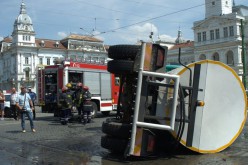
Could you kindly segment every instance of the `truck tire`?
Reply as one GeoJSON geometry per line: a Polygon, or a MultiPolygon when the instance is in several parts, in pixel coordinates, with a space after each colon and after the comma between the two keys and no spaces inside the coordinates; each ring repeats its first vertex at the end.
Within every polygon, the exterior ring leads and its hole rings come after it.
{"type": "Polygon", "coordinates": [[[130,59],[134,60],[136,56],[141,49],[141,46],[137,45],[114,45],[109,47],[108,54],[109,58],[116,59],[130,59]]]}
{"type": "Polygon", "coordinates": [[[132,125],[131,124],[127,124],[118,122],[110,121],[104,121],[102,124],[102,132],[108,135],[109,135],[120,138],[125,139],[126,139],[130,138],[131,134],[132,125]]]}
{"type": "Polygon", "coordinates": [[[110,111],[105,111],[101,112],[104,116],[108,116],[110,113],[110,111]]]}
{"type": "Polygon", "coordinates": [[[128,139],[119,139],[114,137],[108,136],[102,136],[101,139],[101,146],[104,148],[109,150],[114,153],[124,153],[126,149],[128,143],[128,139]]]}
{"type": "Polygon", "coordinates": [[[96,103],[95,102],[91,102],[93,109],[93,111],[91,113],[91,117],[92,119],[95,118],[98,110],[98,107],[96,103]]]}
{"type": "Polygon", "coordinates": [[[107,69],[110,73],[117,74],[128,74],[133,73],[133,71],[134,61],[122,60],[111,60],[113,61],[109,61],[107,65],[107,69]]]}

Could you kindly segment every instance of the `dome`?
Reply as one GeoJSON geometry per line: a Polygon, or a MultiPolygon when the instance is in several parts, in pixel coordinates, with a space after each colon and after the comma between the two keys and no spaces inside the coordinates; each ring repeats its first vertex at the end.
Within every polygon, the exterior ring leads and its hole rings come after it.
{"type": "Polygon", "coordinates": [[[25,6],[24,2],[22,2],[20,10],[20,13],[16,20],[16,23],[19,24],[32,24],[32,20],[31,19],[27,14],[26,9],[26,4],[25,6]]]}

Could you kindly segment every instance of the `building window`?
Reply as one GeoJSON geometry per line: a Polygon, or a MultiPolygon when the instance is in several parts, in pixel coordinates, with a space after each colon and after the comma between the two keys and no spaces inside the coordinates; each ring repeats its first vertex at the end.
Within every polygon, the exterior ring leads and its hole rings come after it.
{"type": "Polygon", "coordinates": [[[228,51],[226,55],[227,63],[229,65],[234,65],[234,61],[233,52],[232,51],[228,51]]]}
{"type": "Polygon", "coordinates": [[[29,64],[29,57],[25,57],[25,64],[29,64]]]}
{"type": "Polygon", "coordinates": [[[214,40],[214,30],[210,30],[210,40],[214,40]]]}
{"type": "Polygon", "coordinates": [[[30,76],[30,71],[28,70],[29,71],[25,71],[25,79],[28,80],[29,80],[30,76]]]}
{"type": "Polygon", "coordinates": [[[220,39],[219,29],[216,29],[215,31],[215,35],[216,39],[220,39]]]}
{"type": "Polygon", "coordinates": [[[25,41],[25,36],[23,36],[23,41],[25,41]]]}
{"type": "Polygon", "coordinates": [[[206,55],[205,54],[201,54],[199,58],[199,60],[205,60],[206,59],[206,55]]]}
{"type": "Polygon", "coordinates": [[[206,41],[206,32],[203,32],[202,36],[203,34],[203,41],[206,41]]]}
{"type": "Polygon", "coordinates": [[[229,34],[230,36],[234,36],[234,31],[233,26],[229,26],[229,34]]]}
{"type": "Polygon", "coordinates": [[[47,58],[47,65],[50,65],[50,58],[47,58]]]}
{"type": "Polygon", "coordinates": [[[42,66],[43,62],[43,58],[39,58],[39,64],[41,64],[42,66]]]}
{"type": "Polygon", "coordinates": [[[197,33],[198,41],[199,42],[201,42],[201,33],[197,33]]]}
{"type": "Polygon", "coordinates": [[[223,29],[224,38],[227,38],[228,36],[228,29],[229,28],[225,27],[223,29]]]}
{"type": "Polygon", "coordinates": [[[219,54],[218,53],[214,53],[213,56],[213,60],[218,61],[219,61],[219,54]]]}
{"type": "Polygon", "coordinates": [[[212,6],[216,5],[215,4],[215,1],[212,1],[212,6]]]}

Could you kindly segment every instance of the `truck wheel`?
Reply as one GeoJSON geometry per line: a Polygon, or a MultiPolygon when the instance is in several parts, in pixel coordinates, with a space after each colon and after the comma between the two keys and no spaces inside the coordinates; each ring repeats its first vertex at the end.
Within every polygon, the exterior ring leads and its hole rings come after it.
{"type": "Polygon", "coordinates": [[[135,45],[114,45],[109,47],[108,54],[109,58],[116,59],[130,59],[134,60],[136,56],[141,49],[141,46],[135,45]]]}
{"type": "Polygon", "coordinates": [[[68,122],[66,121],[61,121],[62,126],[63,125],[67,125],[68,122]]]}
{"type": "Polygon", "coordinates": [[[105,116],[108,116],[110,113],[110,111],[104,111],[101,113],[105,116]]]}
{"type": "Polygon", "coordinates": [[[91,113],[91,118],[95,118],[96,114],[97,114],[98,108],[97,104],[94,102],[90,102],[92,103],[93,111],[91,113]]]}
{"type": "Polygon", "coordinates": [[[126,139],[130,138],[131,134],[132,125],[130,124],[121,123],[112,121],[104,121],[102,124],[102,132],[109,135],[120,138],[126,139]]]}
{"type": "Polygon", "coordinates": [[[107,69],[110,73],[117,74],[129,74],[133,72],[134,61],[133,63],[133,61],[123,60],[111,60],[113,61],[109,61],[107,65],[107,69]]]}
{"type": "Polygon", "coordinates": [[[104,148],[109,150],[114,153],[124,153],[124,152],[126,149],[128,143],[128,139],[120,139],[109,136],[102,136],[101,139],[101,146],[104,148]]]}

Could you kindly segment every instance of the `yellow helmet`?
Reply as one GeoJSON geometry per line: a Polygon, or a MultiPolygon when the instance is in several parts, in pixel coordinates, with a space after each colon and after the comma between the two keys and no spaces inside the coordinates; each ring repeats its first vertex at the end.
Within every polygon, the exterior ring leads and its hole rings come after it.
{"type": "Polygon", "coordinates": [[[71,88],[72,87],[71,83],[67,83],[66,86],[67,88],[71,88]]]}

